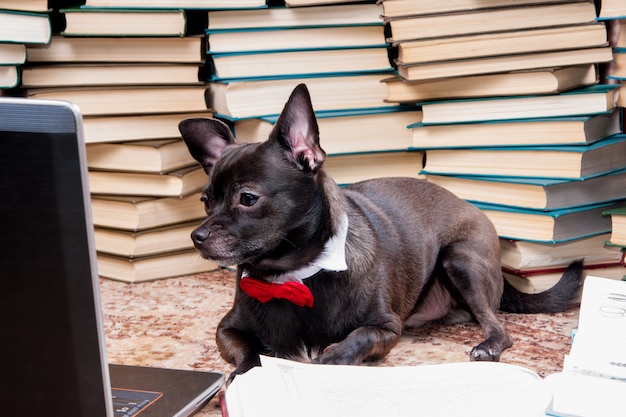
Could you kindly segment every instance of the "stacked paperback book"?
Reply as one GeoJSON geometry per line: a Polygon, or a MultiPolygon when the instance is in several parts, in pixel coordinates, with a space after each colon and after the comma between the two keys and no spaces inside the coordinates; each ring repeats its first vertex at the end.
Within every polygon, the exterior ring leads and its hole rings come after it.
{"type": "Polygon", "coordinates": [[[498,2],[498,7],[475,9],[470,2],[455,3],[456,10],[438,10],[437,25],[432,25],[424,3],[383,0],[385,18],[390,24],[392,40],[398,49],[398,79],[388,82],[389,96],[396,95],[392,101],[417,104],[422,111],[422,122],[412,125],[413,147],[426,153],[423,176],[476,204],[493,222],[501,239],[503,271],[518,289],[530,292],[542,291],[554,284],[568,263],[584,259],[585,271],[621,279],[626,273],[620,248],[606,245],[611,229],[611,220],[607,212],[626,202],[626,136],[622,134],[622,111],[618,104],[619,86],[598,83],[597,65],[613,60],[604,23],[597,20],[593,3],[577,1],[546,5],[535,2],[498,2]],[[441,87],[436,96],[433,86],[441,87]],[[567,60],[553,59],[566,56],[567,60]]]}
{"type": "Polygon", "coordinates": [[[202,17],[207,14],[175,9],[128,9],[83,7],[60,10],[68,22],[63,32],[54,34],[48,44],[28,46],[21,84],[23,94],[29,98],[67,100],[77,104],[83,116],[89,175],[99,272],[102,277],[131,282],[136,282],[209,271],[217,268],[213,262],[202,259],[193,248],[190,233],[204,215],[199,192],[208,180],[206,174],[190,156],[177,128],[179,121],[189,117],[211,117],[205,101],[206,88],[199,74],[205,61],[202,17]],[[198,29],[195,20],[202,21],[198,29]]]}
{"type": "Polygon", "coordinates": [[[52,25],[48,7],[48,0],[28,1],[0,1],[0,97],[5,89],[10,89],[18,86],[20,82],[20,67],[26,62],[26,45],[45,44],[49,42],[52,34],[52,25]]]}
{"type": "Polygon", "coordinates": [[[215,10],[208,13],[207,41],[209,69],[209,106],[217,116],[232,124],[237,139],[245,143],[265,140],[294,87],[303,82],[309,89],[318,120],[322,146],[329,156],[324,166],[339,184],[346,184],[371,177],[397,175],[417,176],[422,166],[422,153],[408,151],[411,141],[411,132],[406,126],[421,120],[421,112],[414,107],[408,108],[385,102],[386,86],[381,82],[393,74],[379,4],[371,2],[326,2],[308,7],[289,7],[271,5],[266,9],[215,10]]]}

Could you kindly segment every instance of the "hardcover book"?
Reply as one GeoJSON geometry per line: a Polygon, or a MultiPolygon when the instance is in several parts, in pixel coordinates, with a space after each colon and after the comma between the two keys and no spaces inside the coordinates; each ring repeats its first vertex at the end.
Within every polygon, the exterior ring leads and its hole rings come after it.
{"type": "Polygon", "coordinates": [[[147,87],[76,87],[29,89],[25,90],[26,96],[32,98],[62,100],[71,101],[77,104],[80,108],[83,116],[127,115],[140,115],[170,113],[197,112],[208,111],[205,99],[206,86],[163,86],[147,87]]]}
{"type": "Polygon", "coordinates": [[[110,279],[133,283],[149,281],[160,279],[194,274],[216,270],[218,266],[215,262],[201,258],[195,249],[190,251],[185,251],[135,258],[129,258],[114,256],[102,253],[98,253],[97,258],[98,269],[100,276],[110,279]]]}
{"type": "Polygon", "coordinates": [[[138,36],[183,36],[201,33],[206,26],[206,13],[187,11],[180,9],[145,9],[85,8],[68,8],[60,10],[66,21],[65,29],[60,34],[66,36],[115,36],[119,37],[138,36]]]}
{"type": "Polygon", "coordinates": [[[551,67],[604,63],[612,60],[612,52],[610,47],[595,47],[575,50],[562,50],[528,53],[516,55],[502,55],[490,57],[484,57],[418,64],[398,64],[398,73],[404,80],[411,81],[429,80],[439,78],[497,73],[501,72],[530,70],[551,67]]]}
{"type": "Polygon", "coordinates": [[[202,168],[194,166],[165,173],[143,173],[108,171],[89,171],[88,176],[90,192],[94,194],[138,196],[151,196],[166,197],[185,196],[201,190],[207,183],[207,176],[202,168]]]}
{"type": "Polygon", "coordinates": [[[503,176],[560,179],[586,179],[618,170],[623,169],[626,158],[626,135],[620,134],[587,145],[573,146],[524,146],[504,148],[475,148],[459,150],[449,149],[428,149],[424,174],[434,174],[492,176],[503,176]]]}
{"type": "Polygon", "coordinates": [[[206,214],[200,199],[200,192],[183,197],[167,197],[163,198],[155,197],[115,196],[92,195],[92,215],[95,226],[133,231],[140,231],[204,218],[206,214]]]}
{"type": "Polygon", "coordinates": [[[447,189],[463,199],[478,202],[539,210],[550,210],[588,205],[626,199],[626,170],[621,170],[583,180],[569,180],[511,177],[479,176],[451,176],[428,174],[424,175],[426,179],[447,189]]]}
{"type": "Polygon", "coordinates": [[[388,77],[388,73],[376,73],[374,74],[353,74],[342,76],[331,76],[304,78],[286,78],[271,80],[235,80],[227,82],[214,82],[209,84],[208,93],[208,106],[220,117],[231,119],[236,119],[277,115],[281,112],[284,105],[284,100],[299,83],[306,83],[316,110],[323,111],[382,108],[397,107],[392,103],[385,103],[386,90],[384,85],[381,81],[388,77]]]}
{"type": "Polygon", "coordinates": [[[182,139],[162,139],[160,140],[150,140],[119,143],[110,143],[90,144],[86,146],[87,164],[90,169],[163,173],[197,164],[196,163],[182,139]]]}
{"type": "Polygon", "coordinates": [[[45,44],[49,42],[52,35],[52,31],[50,19],[48,14],[41,14],[10,10],[0,10],[0,42],[30,44],[45,44]]]}
{"type": "Polygon", "coordinates": [[[457,13],[443,13],[434,15],[414,16],[396,19],[388,19],[391,31],[391,36],[394,42],[416,39],[434,38],[475,33],[483,33],[516,30],[527,28],[535,28],[595,22],[596,14],[594,3],[585,1],[564,2],[566,3],[526,5],[515,7],[476,10],[457,13]]]}
{"type": "Polygon", "coordinates": [[[345,4],[339,5],[291,8],[287,7],[273,7],[265,9],[251,10],[217,10],[208,12],[208,30],[276,28],[311,27],[320,26],[335,26],[383,24],[380,17],[382,9],[378,4],[345,4]]]}
{"type": "Polygon", "coordinates": [[[388,91],[386,101],[390,102],[412,104],[431,100],[511,96],[556,94],[577,88],[597,84],[595,64],[582,65],[523,71],[519,71],[480,75],[462,76],[411,82],[401,79],[398,75],[384,80],[388,91]]]}
{"type": "Polygon", "coordinates": [[[240,54],[221,54],[211,55],[208,59],[211,70],[211,80],[254,79],[268,79],[284,77],[293,77],[366,73],[392,71],[386,47],[368,47],[364,48],[327,49],[240,54]]]}
{"type": "Polygon", "coordinates": [[[527,29],[515,31],[460,36],[440,39],[428,39],[398,42],[397,47],[398,51],[397,64],[404,65],[442,61],[449,61],[452,57],[456,60],[503,55],[511,55],[546,51],[583,49],[593,47],[607,46],[607,34],[605,25],[601,23],[588,23],[580,25],[561,26],[538,29],[527,29]]]}
{"type": "Polygon", "coordinates": [[[541,211],[516,208],[479,203],[474,203],[492,222],[501,238],[516,240],[524,240],[548,243],[558,243],[611,232],[611,220],[602,215],[603,211],[619,206],[612,203],[591,205],[574,208],[548,211],[541,211]]]}
{"type": "Polygon", "coordinates": [[[428,125],[421,123],[409,126],[413,134],[413,147],[421,149],[434,149],[453,148],[542,145],[582,145],[589,144],[622,132],[621,121],[622,113],[619,108],[610,112],[586,116],[568,117],[558,117],[531,119],[522,119],[452,124],[428,125]]]}
{"type": "Polygon", "coordinates": [[[378,24],[376,25],[336,26],[307,28],[293,28],[277,30],[243,30],[221,31],[207,31],[206,35],[209,53],[274,52],[284,50],[305,50],[368,47],[377,47],[386,46],[384,27],[378,24]]]}
{"type": "Polygon", "coordinates": [[[203,36],[164,37],[67,37],[54,35],[48,45],[27,45],[28,61],[32,63],[79,63],[83,62],[104,63],[142,62],[147,63],[203,63],[205,58],[205,46],[203,36]]]}
{"type": "Polygon", "coordinates": [[[582,88],[554,95],[534,96],[522,96],[443,101],[422,103],[422,110],[424,114],[423,123],[428,124],[475,122],[494,120],[520,119],[587,115],[607,112],[615,109],[619,92],[618,86],[601,84],[582,88]]]}

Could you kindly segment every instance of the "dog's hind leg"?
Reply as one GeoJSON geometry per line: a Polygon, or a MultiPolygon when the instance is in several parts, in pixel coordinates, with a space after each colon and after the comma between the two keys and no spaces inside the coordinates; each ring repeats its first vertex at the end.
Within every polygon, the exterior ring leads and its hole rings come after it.
{"type": "Polygon", "coordinates": [[[473,348],[470,353],[470,361],[499,361],[502,351],[512,346],[513,340],[495,314],[500,301],[503,289],[503,280],[499,262],[494,262],[493,259],[500,259],[484,253],[476,253],[476,248],[469,248],[457,243],[452,247],[445,250],[441,259],[443,267],[456,294],[481,326],[484,332],[485,340],[473,348]]]}

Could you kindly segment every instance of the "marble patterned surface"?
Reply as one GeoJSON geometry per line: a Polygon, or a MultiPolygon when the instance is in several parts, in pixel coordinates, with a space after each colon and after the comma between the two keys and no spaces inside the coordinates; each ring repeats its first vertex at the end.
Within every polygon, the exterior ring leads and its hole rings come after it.
{"type": "MultiPolygon", "coordinates": [[[[229,374],[234,368],[220,358],[214,338],[217,324],[231,305],[234,292],[234,271],[222,270],[209,273],[136,284],[128,284],[104,279],[100,280],[108,358],[111,363],[166,367],[182,369],[216,370],[229,374]]],[[[570,350],[571,330],[577,325],[578,309],[573,309],[564,313],[528,315],[497,313],[515,340],[514,346],[503,353],[501,361],[524,366],[533,369],[543,376],[559,371],[565,354],[570,350]]],[[[482,332],[476,323],[453,325],[433,325],[403,336],[401,341],[378,366],[413,365],[465,361],[471,348],[482,340],[482,332]]],[[[221,415],[217,400],[213,399],[197,416],[204,417],[221,415]]]]}

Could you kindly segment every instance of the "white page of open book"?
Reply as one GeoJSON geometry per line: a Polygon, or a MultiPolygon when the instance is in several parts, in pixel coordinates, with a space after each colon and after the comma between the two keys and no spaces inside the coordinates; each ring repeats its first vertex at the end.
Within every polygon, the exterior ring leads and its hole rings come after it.
{"type": "Polygon", "coordinates": [[[230,417],[277,416],[297,416],[334,417],[395,417],[414,416],[515,417],[543,416],[552,395],[544,381],[533,371],[513,365],[487,362],[470,362],[408,367],[383,367],[304,364],[275,358],[262,357],[262,367],[253,369],[244,375],[236,377],[235,382],[227,389],[227,402],[230,417]]]}

